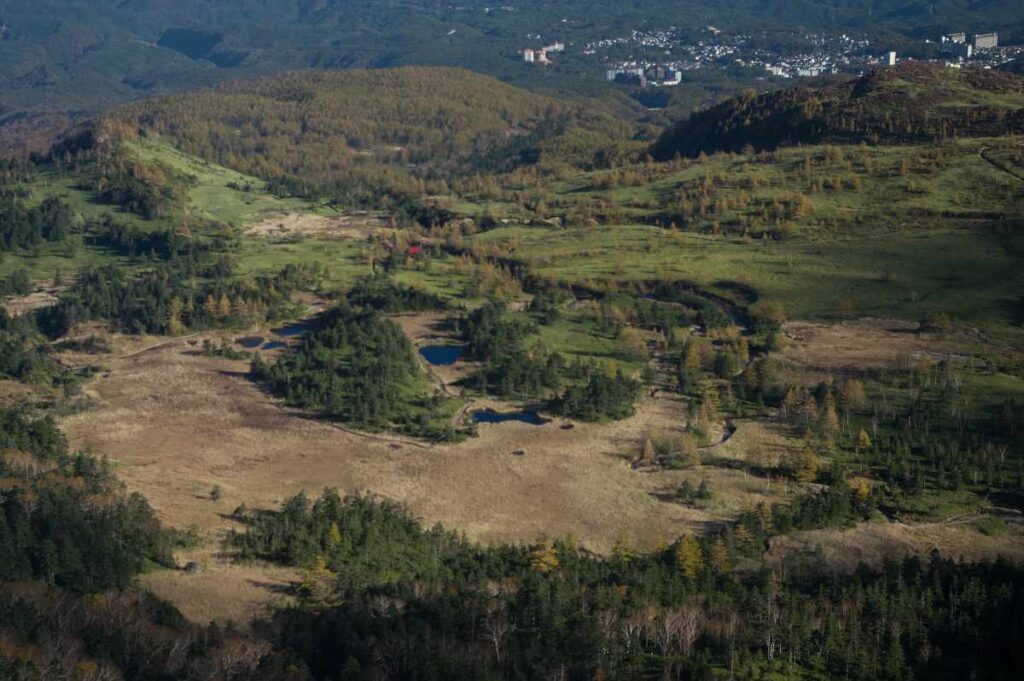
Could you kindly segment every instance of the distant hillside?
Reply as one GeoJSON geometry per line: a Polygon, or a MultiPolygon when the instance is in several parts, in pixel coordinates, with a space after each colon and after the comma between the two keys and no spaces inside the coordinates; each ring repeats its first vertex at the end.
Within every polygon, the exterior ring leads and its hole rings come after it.
{"type": "Polygon", "coordinates": [[[633,131],[624,122],[576,103],[564,102],[531,93],[462,69],[411,67],[398,69],[296,72],[224,85],[213,90],[154,99],[129,105],[103,118],[101,126],[122,136],[159,135],[185,152],[257,176],[289,184],[290,194],[300,185],[358,187],[360,192],[397,191],[421,192],[423,180],[446,178],[459,173],[510,167],[536,155],[536,146],[568,132],[585,130],[605,140],[624,139],[633,131]]]}
{"type": "Polygon", "coordinates": [[[993,136],[1024,132],[1024,78],[1005,72],[949,69],[934,65],[908,63],[895,68],[880,69],[863,77],[816,89],[799,87],[756,96],[750,93],[693,115],[666,131],[652,147],[652,155],[663,160],[677,155],[694,156],[702,152],[738,151],[749,145],[757,149],[771,149],[786,145],[829,142],[844,143],[919,143],[943,138],[993,136]]]}
{"type": "Polygon", "coordinates": [[[571,45],[564,59],[570,63],[587,42],[643,31],[700,29],[710,24],[728,31],[791,29],[811,31],[874,31],[933,38],[950,30],[999,31],[1003,44],[1024,41],[1024,18],[1019,0],[646,0],[637,3],[602,0],[521,0],[503,5],[486,0],[404,0],[400,2],[351,0],[0,0],[0,111],[97,111],[139,96],[191,89],[228,79],[300,68],[358,68],[416,65],[463,66],[521,84],[553,91],[591,92],[604,86],[602,69],[578,58],[571,67],[540,71],[522,63],[514,54],[533,33],[571,45]]]}

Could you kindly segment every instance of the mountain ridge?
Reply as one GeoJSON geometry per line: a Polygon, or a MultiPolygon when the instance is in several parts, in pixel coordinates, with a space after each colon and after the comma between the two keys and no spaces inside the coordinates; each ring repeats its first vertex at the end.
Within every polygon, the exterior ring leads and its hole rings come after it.
{"type": "Polygon", "coordinates": [[[983,137],[1024,132],[1024,78],[1005,72],[949,69],[937,65],[910,63],[893,68],[878,69],[861,77],[817,88],[797,87],[756,96],[750,92],[694,114],[665,131],[652,148],[653,157],[664,160],[676,155],[689,156],[718,151],[739,151],[748,146],[762,150],[797,144],[836,143],[874,143],[893,144],[918,143],[958,136],[983,137]]]}

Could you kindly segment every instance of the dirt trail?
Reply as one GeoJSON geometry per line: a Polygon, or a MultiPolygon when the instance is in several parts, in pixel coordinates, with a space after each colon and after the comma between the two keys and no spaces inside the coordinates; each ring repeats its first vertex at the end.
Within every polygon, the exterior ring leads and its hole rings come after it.
{"type": "Polygon", "coordinates": [[[982,147],[979,151],[979,157],[997,169],[1024,183],[1024,177],[1009,169],[1000,164],[986,155],[986,152],[990,150],[990,147],[982,147]]]}
{"type": "Polygon", "coordinates": [[[196,338],[202,335],[201,333],[195,333],[184,336],[181,336],[162,341],[119,356],[117,359],[128,359],[162,348],[177,345],[190,339],[196,338]]]}

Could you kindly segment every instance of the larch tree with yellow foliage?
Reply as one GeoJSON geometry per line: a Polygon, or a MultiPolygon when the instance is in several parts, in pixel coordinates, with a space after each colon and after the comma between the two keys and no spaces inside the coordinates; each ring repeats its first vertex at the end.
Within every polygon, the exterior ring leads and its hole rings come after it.
{"type": "Polygon", "coordinates": [[[560,564],[556,549],[550,541],[544,541],[537,546],[531,551],[530,558],[532,569],[542,574],[547,574],[557,569],[560,564]]]}
{"type": "Polygon", "coordinates": [[[217,304],[217,319],[224,319],[230,316],[232,308],[230,300],[226,293],[222,293],[217,304]]]}
{"type": "Polygon", "coordinates": [[[728,574],[732,570],[728,547],[724,538],[719,536],[711,546],[709,558],[712,568],[720,575],[728,574]]]}
{"type": "Polygon", "coordinates": [[[795,472],[796,481],[805,483],[812,482],[816,479],[819,468],[819,463],[818,456],[809,445],[805,445],[801,453],[795,472]]]}
{"type": "Polygon", "coordinates": [[[183,304],[180,298],[175,297],[170,300],[170,309],[168,315],[168,320],[167,327],[168,335],[174,336],[179,335],[184,331],[184,325],[182,321],[183,304]]]}
{"type": "Polygon", "coordinates": [[[324,556],[318,555],[313,564],[304,574],[301,584],[301,590],[304,602],[314,609],[328,608],[338,605],[340,601],[338,591],[338,575],[327,566],[324,556]]]}
{"type": "Polygon", "coordinates": [[[636,552],[628,536],[621,534],[616,539],[615,543],[612,549],[612,557],[618,561],[627,562],[636,557],[636,552]]]}
{"type": "Polygon", "coordinates": [[[681,539],[676,549],[675,556],[676,565],[680,572],[688,579],[692,581],[697,579],[703,570],[705,564],[703,551],[698,541],[691,535],[687,535],[681,539]]]}
{"type": "Polygon", "coordinates": [[[211,293],[205,299],[203,305],[204,312],[212,319],[217,318],[217,302],[211,293]]]}
{"type": "Polygon", "coordinates": [[[856,439],[855,448],[858,455],[862,449],[870,449],[872,446],[872,441],[868,433],[863,429],[860,430],[856,439]]]}
{"type": "Polygon", "coordinates": [[[328,530],[326,540],[326,544],[329,549],[333,549],[340,545],[342,537],[337,524],[332,522],[328,530]]]}
{"type": "Polygon", "coordinates": [[[819,461],[817,455],[809,444],[805,444],[799,451],[789,453],[786,457],[785,464],[791,474],[796,481],[805,483],[812,482],[816,479],[819,468],[819,461]]]}

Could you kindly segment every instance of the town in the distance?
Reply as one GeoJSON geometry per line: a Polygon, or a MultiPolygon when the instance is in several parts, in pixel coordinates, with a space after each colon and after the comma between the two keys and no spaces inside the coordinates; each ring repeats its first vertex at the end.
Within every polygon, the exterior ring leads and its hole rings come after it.
{"type": "MultiPolygon", "coordinates": [[[[686,30],[673,27],[655,31],[632,31],[619,37],[590,41],[580,45],[568,45],[558,40],[536,47],[524,47],[520,53],[524,62],[541,67],[557,66],[557,55],[569,51],[596,63],[593,68],[604,68],[607,81],[627,86],[660,87],[680,85],[685,71],[747,69],[766,78],[809,78],[833,74],[861,75],[872,68],[894,65],[902,59],[942,64],[949,68],[996,68],[1024,55],[1024,45],[1000,45],[997,32],[957,32],[917,41],[907,39],[873,38],[866,34],[803,33],[788,31],[739,33],[708,26],[701,30],[686,30]]],[[[539,43],[539,36],[528,36],[539,43]]]]}

